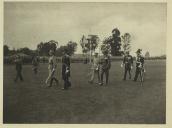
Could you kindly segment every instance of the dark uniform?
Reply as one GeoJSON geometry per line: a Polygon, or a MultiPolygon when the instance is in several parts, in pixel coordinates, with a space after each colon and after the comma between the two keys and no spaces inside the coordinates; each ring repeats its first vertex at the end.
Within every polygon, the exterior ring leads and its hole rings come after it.
{"type": "Polygon", "coordinates": [[[67,89],[71,86],[71,82],[69,81],[70,73],[70,57],[68,55],[64,55],[62,58],[62,78],[64,81],[64,88],[62,89],[67,89]]]}
{"type": "Polygon", "coordinates": [[[136,70],[135,74],[134,81],[137,81],[138,75],[141,75],[141,71],[144,70],[144,66],[143,68],[144,64],[144,56],[143,58],[140,54],[140,56],[137,56],[136,61],[136,70]]]}
{"type": "Polygon", "coordinates": [[[126,80],[127,71],[129,74],[129,79],[131,79],[131,68],[133,65],[133,57],[130,55],[126,55],[125,57],[124,55],[123,63],[125,67],[124,66],[125,70],[124,72],[124,76],[123,80],[126,80]]]}
{"type": "Polygon", "coordinates": [[[18,78],[22,81],[23,81],[22,72],[22,59],[18,56],[15,60],[16,67],[16,71],[17,71],[16,77],[14,81],[17,82],[18,78]]]}
{"type": "Polygon", "coordinates": [[[107,55],[105,56],[101,59],[100,66],[100,70],[101,78],[100,82],[101,81],[100,85],[104,84],[103,83],[103,77],[105,73],[106,80],[106,84],[108,84],[109,72],[109,68],[110,70],[111,64],[110,57],[107,55]]]}
{"type": "Polygon", "coordinates": [[[39,61],[38,57],[34,56],[32,61],[33,69],[33,70],[36,75],[38,71],[39,61]]]}

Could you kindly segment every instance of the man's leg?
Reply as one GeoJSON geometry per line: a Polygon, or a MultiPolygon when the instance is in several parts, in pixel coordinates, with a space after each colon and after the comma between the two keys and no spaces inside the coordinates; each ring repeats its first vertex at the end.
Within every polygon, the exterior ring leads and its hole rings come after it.
{"type": "Polygon", "coordinates": [[[107,69],[105,73],[106,77],[106,84],[108,84],[109,74],[109,69],[107,69]]]}
{"type": "Polygon", "coordinates": [[[91,73],[91,78],[89,82],[92,83],[94,80],[95,72],[94,68],[91,73]]]}
{"type": "Polygon", "coordinates": [[[139,68],[136,68],[135,77],[134,76],[134,81],[138,81],[137,80],[139,73],[139,68]]]}
{"type": "Polygon", "coordinates": [[[21,72],[23,71],[19,71],[19,77],[22,82],[23,80],[22,73],[21,72]]]}
{"type": "Polygon", "coordinates": [[[100,82],[100,71],[98,69],[97,71],[98,83],[100,82]]]}
{"type": "Polygon", "coordinates": [[[68,82],[66,74],[64,77],[64,89],[68,89],[68,82]]]}
{"type": "Polygon", "coordinates": [[[103,85],[103,80],[104,70],[102,70],[101,75],[101,80],[99,81],[101,81],[100,85],[103,85]]]}
{"type": "Polygon", "coordinates": [[[51,76],[50,81],[50,83],[48,87],[51,87],[53,83],[53,79],[54,80],[51,76]]]}
{"type": "Polygon", "coordinates": [[[54,79],[56,83],[57,86],[59,82],[57,78],[56,80],[55,76],[54,79]]]}
{"type": "Polygon", "coordinates": [[[125,66],[124,76],[123,80],[126,80],[127,71],[127,67],[125,66]]]}
{"type": "Polygon", "coordinates": [[[129,68],[128,67],[129,79],[131,79],[131,69],[129,68]]]}
{"type": "Polygon", "coordinates": [[[69,80],[69,76],[67,76],[67,87],[71,87],[71,82],[69,80]]]}
{"type": "Polygon", "coordinates": [[[142,83],[143,81],[143,70],[141,68],[139,73],[140,77],[142,83]]]}
{"type": "Polygon", "coordinates": [[[47,84],[49,83],[47,82],[51,79],[52,73],[51,75],[52,71],[52,70],[49,69],[48,72],[49,73],[47,78],[45,82],[47,84]]]}

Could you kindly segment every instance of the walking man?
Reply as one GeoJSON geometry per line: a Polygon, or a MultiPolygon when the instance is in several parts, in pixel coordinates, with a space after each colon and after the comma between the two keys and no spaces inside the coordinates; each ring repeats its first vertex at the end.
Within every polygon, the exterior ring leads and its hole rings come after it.
{"type": "Polygon", "coordinates": [[[14,61],[16,65],[16,71],[17,71],[15,80],[13,81],[16,82],[17,82],[19,77],[20,81],[23,81],[22,72],[22,60],[20,56],[21,55],[16,55],[16,57],[14,61]]]}
{"type": "Polygon", "coordinates": [[[35,76],[36,75],[38,71],[39,61],[38,57],[36,55],[34,56],[33,57],[32,62],[33,68],[32,68],[34,72],[35,76]]]}
{"type": "Polygon", "coordinates": [[[51,87],[53,83],[53,81],[55,81],[57,86],[58,82],[58,81],[56,77],[57,62],[57,56],[56,58],[55,54],[53,50],[50,50],[49,52],[50,58],[49,56],[49,61],[48,68],[49,74],[46,80],[46,83],[47,85],[50,80],[50,84],[46,87],[51,87]]]}
{"type": "Polygon", "coordinates": [[[102,59],[101,60],[100,65],[100,69],[101,79],[99,85],[103,85],[103,77],[105,73],[106,81],[106,86],[108,83],[109,75],[109,71],[111,66],[110,55],[109,57],[108,52],[104,52],[104,55],[102,59]]]}
{"type": "Polygon", "coordinates": [[[124,65],[124,71],[125,69],[124,74],[123,80],[126,80],[127,72],[129,73],[129,79],[131,79],[131,70],[133,66],[133,58],[129,53],[129,51],[127,51],[124,57],[123,61],[122,66],[124,65]]]}
{"type": "Polygon", "coordinates": [[[141,71],[144,70],[144,58],[141,54],[141,51],[143,50],[139,49],[136,51],[137,56],[136,61],[136,69],[135,76],[133,81],[137,81],[138,75],[142,76],[141,75],[141,71]]]}
{"type": "Polygon", "coordinates": [[[62,78],[64,81],[64,87],[61,89],[66,90],[70,87],[71,87],[71,82],[69,81],[70,73],[70,58],[68,54],[67,55],[67,51],[66,49],[63,53],[62,60],[62,78]]]}
{"type": "Polygon", "coordinates": [[[90,78],[89,83],[93,83],[95,76],[96,74],[98,78],[98,84],[100,82],[99,69],[99,62],[98,53],[95,53],[94,56],[91,69],[91,80],[90,78]]]}

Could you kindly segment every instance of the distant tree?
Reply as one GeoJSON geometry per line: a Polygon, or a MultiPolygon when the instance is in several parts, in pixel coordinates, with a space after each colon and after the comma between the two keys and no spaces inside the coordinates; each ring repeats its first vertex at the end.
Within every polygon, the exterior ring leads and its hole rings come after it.
{"type": "Polygon", "coordinates": [[[60,46],[61,47],[57,48],[56,53],[55,51],[56,56],[62,56],[64,51],[67,50],[67,51],[70,56],[74,54],[77,48],[77,43],[72,41],[70,41],[66,44],[68,45],[60,46]]]}
{"type": "Polygon", "coordinates": [[[87,46],[88,46],[88,41],[84,35],[83,35],[80,41],[80,46],[81,44],[83,54],[86,54],[89,50],[87,46]]]}
{"type": "Polygon", "coordinates": [[[124,53],[132,51],[131,50],[131,43],[130,45],[131,41],[131,35],[128,33],[126,33],[122,36],[121,36],[123,44],[122,46],[124,51],[123,50],[124,53]]]}
{"type": "Polygon", "coordinates": [[[96,35],[88,35],[87,39],[85,36],[82,37],[80,42],[82,49],[83,53],[87,53],[90,52],[90,61],[91,63],[92,53],[95,52],[95,50],[98,46],[99,40],[100,40],[98,36],[96,35]]]}
{"type": "Polygon", "coordinates": [[[72,41],[69,41],[67,45],[67,50],[69,55],[73,55],[77,48],[77,43],[72,41]]]}
{"type": "Polygon", "coordinates": [[[23,53],[27,55],[33,56],[35,53],[36,52],[26,47],[23,48],[21,48],[17,50],[17,53],[23,53]]]}
{"type": "Polygon", "coordinates": [[[45,56],[49,55],[49,50],[53,50],[56,51],[57,50],[58,42],[53,40],[51,40],[47,42],[42,43],[44,42],[40,42],[37,46],[37,50],[39,54],[40,55],[44,55],[45,56]]]}
{"type": "Polygon", "coordinates": [[[67,50],[67,46],[59,46],[61,47],[57,48],[56,53],[55,51],[56,56],[62,56],[64,51],[65,51],[66,48],[67,50]]]}
{"type": "Polygon", "coordinates": [[[150,53],[147,51],[145,54],[145,58],[149,58],[150,57],[150,53]]]}
{"type": "MultiPolygon", "coordinates": [[[[116,28],[112,30],[112,36],[110,36],[104,39],[103,42],[102,46],[100,47],[102,47],[101,50],[108,49],[109,49],[112,56],[121,56],[122,55],[121,48],[121,44],[120,31],[116,28]],[[107,48],[105,48],[106,45],[107,48]],[[109,47],[110,45],[110,49],[109,47]]],[[[102,52],[104,52],[103,50],[102,52]]]]}
{"type": "Polygon", "coordinates": [[[111,37],[107,37],[109,38],[105,38],[103,41],[103,44],[101,46],[101,50],[103,54],[106,53],[111,54],[111,48],[110,41],[111,37]]]}
{"type": "Polygon", "coordinates": [[[58,46],[58,42],[54,40],[51,40],[48,42],[50,46],[50,49],[55,51],[56,50],[58,46]]]}
{"type": "Polygon", "coordinates": [[[111,54],[114,56],[121,56],[121,50],[120,52],[121,48],[121,44],[120,31],[119,32],[118,28],[116,28],[112,30],[112,40],[110,44],[111,46],[111,54]]]}
{"type": "Polygon", "coordinates": [[[3,48],[4,52],[4,56],[7,56],[8,55],[10,51],[8,46],[6,45],[4,45],[3,48]]]}

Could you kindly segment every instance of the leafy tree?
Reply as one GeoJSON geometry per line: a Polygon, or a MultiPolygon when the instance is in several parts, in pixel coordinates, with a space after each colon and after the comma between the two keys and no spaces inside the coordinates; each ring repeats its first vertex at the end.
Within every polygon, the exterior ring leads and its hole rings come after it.
{"type": "Polygon", "coordinates": [[[121,44],[120,31],[116,28],[112,30],[112,39],[110,44],[111,46],[111,54],[114,56],[121,56],[121,50],[120,52],[121,48],[121,44]]]}
{"type": "Polygon", "coordinates": [[[102,52],[105,52],[105,50],[109,50],[106,52],[111,53],[112,56],[121,56],[122,54],[121,50],[120,52],[121,48],[121,44],[120,31],[116,28],[112,30],[112,36],[110,36],[104,39],[103,42],[102,46],[101,47],[102,52]]]}
{"type": "Polygon", "coordinates": [[[33,51],[26,47],[22,48],[21,48],[16,51],[19,53],[23,53],[28,55],[32,55],[33,53],[33,51]]]}
{"type": "Polygon", "coordinates": [[[122,45],[124,52],[124,53],[132,51],[131,50],[131,44],[130,46],[131,40],[131,35],[129,33],[125,33],[121,38],[122,38],[123,45],[122,45]]]}
{"type": "Polygon", "coordinates": [[[80,44],[82,48],[83,53],[87,53],[90,52],[90,61],[91,63],[92,53],[96,51],[94,50],[98,47],[99,37],[97,35],[88,35],[87,39],[84,35],[81,39],[80,44]]]}
{"type": "Polygon", "coordinates": [[[49,50],[53,50],[56,51],[58,43],[57,41],[51,40],[47,42],[42,43],[44,42],[40,42],[37,46],[37,50],[39,54],[39,55],[43,55],[47,56],[49,54],[49,50]]]}
{"type": "Polygon", "coordinates": [[[55,53],[56,53],[56,56],[62,56],[64,51],[67,50],[67,51],[70,56],[73,55],[76,50],[77,46],[77,43],[72,41],[70,41],[66,44],[68,45],[61,46],[57,49],[55,53]]]}
{"type": "Polygon", "coordinates": [[[145,58],[149,58],[150,57],[150,53],[147,51],[145,54],[145,58]]]}
{"type": "Polygon", "coordinates": [[[8,55],[10,51],[8,46],[6,45],[4,45],[3,48],[4,52],[4,56],[7,56],[8,55]]]}
{"type": "Polygon", "coordinates": [[[67,50],[69,55],[73,55],[77,48],[77,43],[72,41],[69,41],[67,45],[67,50]]]}
{"type": "Polygon", "coordinates": [[[85,46],[88,46],[88,41],[84,35],[83,35],[80,41],[80,44],[82,48],[82,52],[85,54],[89,51],[88,47],[85,46]]]}
{"type": "Polygon", "coordinates": [[[111,54],[111,48],[110,41],[111,37],[107,37],[109,38],[105,38],[103,41],[103,44],[101,46],[101,50],[103,54],[106,53],[111,54]]]}

